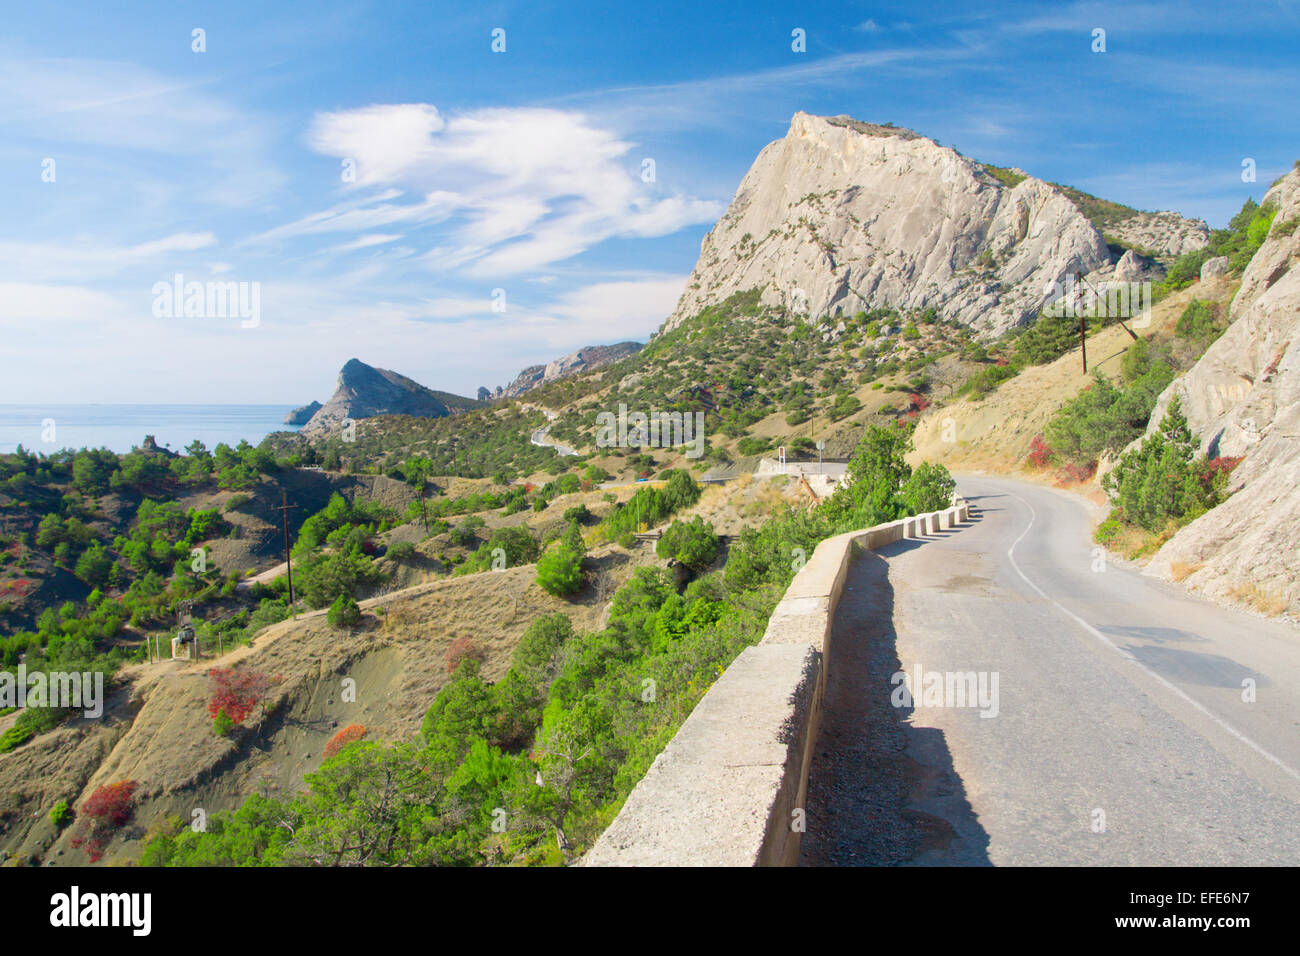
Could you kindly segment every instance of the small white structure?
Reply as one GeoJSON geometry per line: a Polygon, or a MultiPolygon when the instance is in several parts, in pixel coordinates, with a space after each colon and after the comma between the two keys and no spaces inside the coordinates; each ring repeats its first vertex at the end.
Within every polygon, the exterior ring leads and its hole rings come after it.
{"type": "Polygon", "coordinates": [[[181,626],[176,635],[171,640],[171,653],[172,659],[180,659],[193,660],[198,658],[196,634],[193,627],[187,624],[181,626]]]}

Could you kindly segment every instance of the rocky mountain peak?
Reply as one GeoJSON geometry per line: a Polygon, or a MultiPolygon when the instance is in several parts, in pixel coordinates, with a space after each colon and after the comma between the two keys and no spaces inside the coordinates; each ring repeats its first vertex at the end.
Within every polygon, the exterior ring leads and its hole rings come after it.
{"type": "MultiPolygon", "coordinates": [[[[741,183],[726,213],[702,242],[700,257],[666,329],[737,292],[762,289],[761,302],[821,317],[885,306],[906,310],[934,307],[943,315],[993,335],[1034,317],[1050,296],[1045,291],[1071,274],[1110,269],[1116,259],[1099,229],[1065,190],[1017,170],[986,166],[909,129],[858,121],[847,116],[826,117],[796,112],[785,137],[764,147],[741,183]]],[[[1142,234],[1154,247],[1163,248],[1160,219],[1147,219],[1142,234]]],[[[1181,222],[1165,221],[1166,229],[1184,228],[1181,222]]],[[[1183,237],[1177,247],[1197,240],[1183,237]]]]}
{"type": "Polygon", "coordinates": [[[346,362],[340,371],[334,395],[312,415],[302,429],[304,435],[320,434],[339,427],[345,419],[356,420],[380,415],[397,414],[425,417],[443,417],[478,405],[475,400],[434,391],[399,373],[374,367],[353,358],[346,362]]]}

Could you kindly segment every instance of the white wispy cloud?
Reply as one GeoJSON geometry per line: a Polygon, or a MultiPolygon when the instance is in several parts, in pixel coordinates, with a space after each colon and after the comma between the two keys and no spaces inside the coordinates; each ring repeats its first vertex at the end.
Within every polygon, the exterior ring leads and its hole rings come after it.
{"type": "Polygon", "coordinates": [[[124,246],[82,239],[65,242],[27,242],[0,240],[0,276],[9,275],[16,279],[47,281],[61,280],[83,282],[115,276],[135,267],[157,263],[170,267],[175,264],[178,255],[208,248],[217,243],[216,236],[209,232],[175,234],[130,246],[124,246]]]}
{"type": "Polygon", "coordinates": [[[317,114],[307,135],[309,146],[326,155],[355,162],[355,190],[382,189],[371,198],[355,198],[252,237],[251,242],[266,242],[326,232],[365,232],[386,226],[440,226],[424,259],[433,271],[457,270],[471,277],[507,276],[540,268],[570,258],[611,237],[663,237],[686,226],[713,222],[723,209],[722,203],[668,192],[642,180],[632,144],[575,111],[535,108],[491,108],[444,117],[430,104],[393,104],[317,114]],[[415,201],[397,202],[399,196],[420,195],[415,201]]]}
{"type": "Polygon", "coordinates": [[[285,180],[275,163],[271,123],[220,95],[220,77],[199,74],[183,78],[169,77],[139,65],[112,60],[69,57],[33,57],[5,49],[0,56],[0,120],[10,141],[39,143],[42,155],[69,158],[88,156],[80,165],[84,176],[92,170],[116,180],[116,192],[175,195],[159,184],[168,178],[160,171],[141,176],[138,154],[155,154],[186,159],[177,169],[173,189],[184,190],[187,199],[237,206],[250,205],[275,192],[285,180]]]}

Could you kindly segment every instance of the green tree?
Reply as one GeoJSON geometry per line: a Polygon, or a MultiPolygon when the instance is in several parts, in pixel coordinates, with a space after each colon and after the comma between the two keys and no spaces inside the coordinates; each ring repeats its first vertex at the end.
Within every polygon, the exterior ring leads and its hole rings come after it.
{"type": "Polygon", "coordinates": [[[424,529],[427,533],[429,527],[429,521],[426,503],[427,488],[433,469],[433,462],[426,456],[415,456],[408,459],[405,465],[405,471],[406,477],[416,490],[424,529]]]}
{"type": "Polygon", "coordinates": [[[700,572],[715,560],[719,545],[719,540],[712,525],[696,514],[689,522],[676,520],[663,533],[656,547],[657,556],[666,559],[674,559],[694,572],[700,572]]]}
{"type": "Polygon", "coordinates": [[[1103,479],[1103,486],[1114,501],[1118,520],[1158,533],[1169,520],[1181,525],[1214,506],[1221,499],[1224,480],[1221,473],[1211,470],[1206,461],[1196,461],[1196,442],[1181,408],[1181,401],[1176,395],[1171,401],[1158,430],[1147,436],[1138,448],[1125,453],[1116,467],[1103,479]]]}
{"type": "Polygon", "coordinates": [[[110,570],[113,565],[113,560],[109,552],[97,541],[91,543],[77,560],[74,572],[76,577],[92,587],[98,587],[107,581],[110,570]]]}
{"type": "Polygon", "coordinates": [[[330,625],[338,628],[349,627],[355,627],[361,623],[362,613],[356,601],[349,594],[341,593],[331,604],[327,613],[327,620],[330,625]]]}
{"type": "Polygon", "coordinates": [[[439,776],[432,773],[424,756],[413,746],[405,743],[390,747],[364,740],[347,748],[305,778],[309,791],[294,802],[294,814],[300,821],[282,850],[285,864],[328,866],[405,866],[441,863],[436,838],[444,828],[436,810],[443,786],[439,776]]]}
{"type": "Polygon", "coordinates": [[[901,498],[910,513],[919,514],[942,510],[950,507],[955,489],[955,482],[944,465],[936,463],[921,462],[902,486],[901,498]]]}
{"type": "Polygon", "coordinates": [[[566,596],[575,593],[580,589],[582,580],[582,554],[566,543],[560,542],[545,553],[537,562],[536,583],[551,595],[558,596],[566,596]]]}
{"type": "Polygon", "coordinates": [[[870,425],[860,441],[849,463],[850,483],[837,489],[830,499],[832,514],[841,525],[846,527],[868,527],[900,518],[905,507],[900,497],[901,488],[912,473],[904,458],[911,441],[901,429],[870,425]]]}

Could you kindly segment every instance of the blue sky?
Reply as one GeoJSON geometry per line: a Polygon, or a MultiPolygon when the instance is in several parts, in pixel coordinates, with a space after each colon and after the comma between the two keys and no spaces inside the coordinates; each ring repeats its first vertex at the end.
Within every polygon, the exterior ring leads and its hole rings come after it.
{"type": "Polygon", "coordinates": [[[522,367],[591,344],[646,337],[671,311],[707,233],[760,148],[783,135],[795,110],[906,125],[970,155],[1146,209],[1173,209],[1219,226],[1300,157],[1300,14],[1295,3],[858,4],[724,3],[587,4],[291,3],[95,3],[9,6],[0,50],[0,402],[301,402],[329,397],[339,367],[352,356],[463,395],[508,382],[522,367]],[[155,315],[155,282],[258,282],[261,320],[155,315]],[[1242,182],[1242,159],[1254,159],[1258,181],[1242,182]],[[493,29],[505,29],[505,53],[491,50],[493,29]],[[1092,52],[1094,29],[1106,30],[1106,52],[1092,52]],[[792,51],[793,29],[806,31],[806,52],[792,51]],[[205,52],[194,52],[194,29],[203,29],[205,52]]]}

